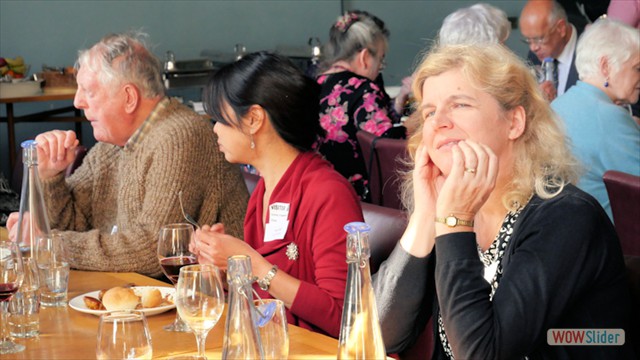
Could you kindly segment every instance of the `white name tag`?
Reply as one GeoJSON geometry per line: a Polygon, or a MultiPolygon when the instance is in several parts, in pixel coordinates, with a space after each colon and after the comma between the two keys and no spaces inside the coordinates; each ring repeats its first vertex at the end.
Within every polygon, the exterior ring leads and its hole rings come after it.
{"type": "Polygon", "coordinates": [[[264,242],[267,242],[275,240],[280,240],[284,239],[289,223],[288,216],[290,208],[290,204],[286,203],[277,202],[269,205],[269,220],[265,227],[265,231],[264,242]]]}
{"type": "Polygon", "coordinates": [[[265,229],[265,233],[264,242],[268,242],[276,240],[283,240],[285,236],[288,227],[289,221],[284,221],[274,222],[266,224],[265,229]]]}

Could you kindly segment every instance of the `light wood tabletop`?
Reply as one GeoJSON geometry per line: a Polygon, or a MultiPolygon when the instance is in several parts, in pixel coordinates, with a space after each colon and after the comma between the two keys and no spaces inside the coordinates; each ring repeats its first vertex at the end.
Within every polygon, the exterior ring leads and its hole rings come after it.
{"type": "MultiPolygon", "coordinates": [[[[96,340],[99,318],[98,316],[77,311],[67,306],[63,308],[40,308],[40,337],[29,339],[15,339],[15,342],[25,345],[27,350],[16,354],[2,355],[2,359],[96,359],[96,340]]],[[[170,311],[147,318],[151,334],[154,359],[158,358],[162,359],[187,355],[196,355],[197,351],[195,336],[191,333],[165,332],[162,327],[172,322],[176,314],[175,309],[170,311]]],[[[85,293],[130,283],[140,286],[170,286],[172,285],[135,273],[116,273],[71,271],[68,296],[70,300],[85,293]]],[[[290,348],[289,359],[336,359],[338,340],[294,326],[289,325],[290,348]]],[[[209,359],[221,359],[226,312],[207,337],[206,352],[209,359]]]]}

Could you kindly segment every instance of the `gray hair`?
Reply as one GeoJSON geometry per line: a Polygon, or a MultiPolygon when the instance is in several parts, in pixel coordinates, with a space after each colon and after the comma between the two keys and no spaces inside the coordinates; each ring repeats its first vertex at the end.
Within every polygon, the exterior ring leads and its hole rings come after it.
{"type": "Polygon", "coordinates": [[[162,62],[148,49],[145,41],[148,35],[141,32],[132,32],[121,34],[110,34],[104,37],[96,44],[89,49],[79,50],[78,57],[75,65],[76,69],[86,66],[93,71],[98,73],[98,79],[103,84],[109,84],[113,82],[120,84],[126,82],[133,83],[141,92],[144,97],[151,98],[164,95],[164,87],[162,79],[162,62]]]}
{"type": "Polygon", "coordinates": [[[330,39],[324,46],[322,52],[323,59],[319,69],[325,70],[338,61],[351,59],[356,54],[363,49],[368,49],[373,55],[377,55],[376,47],[381,40],[385,49],[388,47],[389,30],[385,26],[383,21],[368,12],[355,10],[340,16],[330,30],[330,39]]]}
{"type": "Polygon", "coordinates": [[[600,65],[600,60],[605,57],[611,67],[611,73],[617,73],[621,65],[640,49],[640,30],[618,21],[606,18],[601,18],[587,28],[580,37],[577,44],[575,65],[581,79],[596,76],[601,74],[600,65]]]}
{"type": "Polygon", "coordinates": [[[502,43],[507,39],[510,33],[511,24],[507,17],[506,13],[500,9],[488,4],[479,3],[468,7],[459,9],[449,15],[445,18],[439,31],[438,42],[441,45],[448,45],[468,43],[502,43]]]}
{"type": "Polygon", "coordinates": [[[551,1],[552,5],[549,15],[548,16],[548,25],[552,25],[559,20],[563,19],[566,23],[568,21],[566,12],[564,8],[563,8],[561,4],[554,0],[551,1]]]}

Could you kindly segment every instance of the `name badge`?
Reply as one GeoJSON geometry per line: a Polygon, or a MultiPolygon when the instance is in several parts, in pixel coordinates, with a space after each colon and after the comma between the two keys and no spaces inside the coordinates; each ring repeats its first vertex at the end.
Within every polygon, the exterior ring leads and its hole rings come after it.
{"type": "Polygon", "coordinates": [[[264,242],[267,242],[275,240],[281,240],[285,237],[289,222],[288,217],[290,208],[290,204],[286,203],[277,202],[269,205],[269,222],[265,226],[265,231],[264,242]]]}

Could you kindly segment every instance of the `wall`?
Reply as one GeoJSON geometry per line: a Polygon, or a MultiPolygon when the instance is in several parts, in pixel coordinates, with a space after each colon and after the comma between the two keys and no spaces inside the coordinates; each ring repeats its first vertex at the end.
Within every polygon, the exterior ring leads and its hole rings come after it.
{"type": "MultiPolygon", "coordinates": [[[[236,42],[244,44],[248,51],[275,49],[279,46],[304,48],[309,37],[316,36],[323,42],[327,39],[328,29],[342,9],[360,9],[369,11],[383,19],[391,30],[391,38],[385,73],[386,84],[396,85],[411,71],[417,55],[435,35],[444,17],[455,9],[471,5],[475,1],[439,1],[425,0],[403,1],[330,0],[282,1],[269,0],[259,1],[193,1],[189,0],[139,1],[126,0],[92,1],[60,0],[38,1],[0,0],[0,56],[13,57],[21,54],[31,66],[32,71],[39,71],[42,65],[59,66],[73,65],[78,49],[89,47],[107,33],[139,28],[148,33],[155,53],[162,58],[168,50],[174,51],[177,60],[197,58],[205,48],[231,53],[236,42]]],[[[21,123],[16,126],[17,142],[54,128],[71,129],[73,125],[62,123],[21,123]]],[[[16,115],[66,106],[71,102],[58,101],[42,104],[19,104],[15,106],[16,115]]],[[[0,123],[0,171],[8,175],[8,149],[6,123],[0,123]]],[[[511,16],[517,16],[525,1],[485,1],[500,7],[511,16]]],[[[516,30],[507,44],[522,55],[527,49],[517,44],[518,34],[516,30]]],[[[90,145],[94,142],[89,124],[83,125],[83,143],[90,145]]],[[[6,115],[3,105],[0,114],[6,115]]]]}

